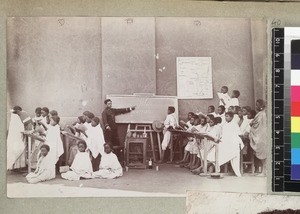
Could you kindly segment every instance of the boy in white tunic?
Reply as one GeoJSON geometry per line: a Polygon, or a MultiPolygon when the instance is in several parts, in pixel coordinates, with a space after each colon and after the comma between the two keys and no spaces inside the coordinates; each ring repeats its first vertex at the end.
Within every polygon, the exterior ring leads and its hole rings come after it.
{"type": "Polygon", "coordinates": [[[178,125],[177,119],[175,115],[175,109],[173,106],[169,106],[168,109],[168,114],[164,122],[164,129],[163,131],[164,135],[162,143],[162,149],[161,158],[159,162],[157,163],[163,163],[164,161],[164,155],[167,148],[170,142],[171,138],[171,131],[170,133],[169,129],[175,129],[178,125]]]}
{"type": "Polygon", "coordinates": [[[26,177],[27,181],[32,184],[48,180],[55,178],[55,165],[51,159],[51,158],[49,155],[50,147],[47,145],[45,144],[41,146],[40,151],[41,156],[38,161],[36,170],[33,172],[29,173],[26,177]]]}
{"type": "Polygon", "coordinates": [[[48,155],[50,160],[55,164],[56,164],[59,159],[59,158],[64,152],[63,144],[61,139],[60,132],[60,128],[59,123],[60,119],[58,116],[54,116],[50,118],[50,125],[47,131],[45,144],[49,145],[50,149],[49,153],[48,155]]]}
{"type": "Polygon", "coordinates": [[[118,160],[117,156],[113,153],[110,145],[108,144],[104,144],[104,151],[99,168],[100,168],[99,171],[94,172],[94,176],[98,178],[108,179],[112,179],[120,177],[123,175],[123,170],[121,165],[118,160]]]}
{"type": "Polygon", "coordinates": [[[92,165],[89,154],[86,150],[88,148],[84,140],[78,142],[78,151],[70,168],[71,170],[65,173],[62,173],[61,176],[63,179],[72,180],[80,180],[81,176],[83,178],[93,178],[93,170],[92,165]]]}

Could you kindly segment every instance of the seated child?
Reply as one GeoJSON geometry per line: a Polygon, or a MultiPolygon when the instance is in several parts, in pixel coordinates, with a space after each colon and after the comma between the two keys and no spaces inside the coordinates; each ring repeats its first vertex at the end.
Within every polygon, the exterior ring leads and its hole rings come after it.
{"type": "Polygon", "coordinates": [[[233,114],[233,120],[232,121],[238,124],[238,123],[240,119],[237,113],[239,111],[237,111],[239,106],[231,106],[228,108],[228,112],[234,113],[233,114]]]}
{"type": "Polygon", "coordinates": [[[234,90],[233,89],[232,94],[230,101],[228,103],[227,107],[232,106],[239,106],[239,102],[238,97],[240,96],[240,92],[238,90],[234,90]]]}
{"type": "Polygon", "coordinates": [[[93,171],[98,171],[101,157],[102,154],[103,156],[104,150],[104,146],[105,142],[104,138],[103,131],[100,125],[100,119],[97,117],[93,117],[91,120],[91,128],[87,129],[87,131],[86,132],[82,132],[85,136],[86,137],[87,147],[90,152],[92,157],[92,161],[93,171]]]}
{"type": "Polygon", "coordinates": [[[113,153],[110,145],[105,143],[104,146],[104,152],[102,157],[101,158],[101,162],[99,168],[100,168],[99,171],[94,172],[94,176],[98,178],[108,179],[112,179],[120,177],[123,175],[123,170],[120,163],[119,162],[117,156],[113,153]]]}
{"type": "Polygon", "coordinates": [[[185,122],[182,120],[180,121],[180,125],[182,125],[185,130],[193,126],[193,122],[194,120],[193,116],[196,115],[192,112],[189,112],[188,115],[188,120],[189,121],[185,122]]]}
{"type": "Polygon", "coordinates": [[[230,102],[230,97],[227,92],[228,92],[228,87],[226,86],[222,86],[221,88],[221,92],[219,92],[217,93],[220,100],[219,102],[219,106],[226,106],[224,107],[228,106],[229,100],[230,102]]]}
{"type": "MultiPolygon", "coordinates": [[[[192,157],[194,149],[193,146],[194,148],[195,141],[193,137],[187,137],[188,141],[184,149],[184,156],[182,160],[176,163],[178,163],[178,164],[182,163],[186,163],[189,157],[191,156],[190,161],[190,162],[194,161],[193,160],[193,157],[192,157]]],[[[188,132],[195,132],[196,130],[196,126],[198,126],[200,124],[199,119],[200,118],[196,115],[193,116],[194,119],[193,126],[186,130],[188,132]]],[[[186,166],[189,167],[191,166],[191,163],[186,166]]]]}
{"type": "Polygon", "coordinates": [[[36,129],[40,127],[38,123],[38,122],[42,120],[43,118],[41,114],[41,110],[43,110],[39,107],[38,106],[35,110],[35,117],[32,119],[33,123],[34,129],[38,131],[38,130],[36,129]]]}
{"type": "MultiPolygon", "coordinates": [[[[216,171],[219,172],[220,170],[220,166],[230,161],[233,170],[236,175],[236,176],[240,177],[241,176],[240,169],[240,154],[241,148],[242,150],[244,146],[242,141],[240,137],[239,138],[240,132],[240,130],[236,122],[233,121],[234,114],[231,112],[227,112],[225,116],[227,123],[226,122],[222,128],[222,133],[221,138],[219,144],[218,165],[214,167],[216,167],[216,171]]],[[[211,162],[215,162],[215,147],[208,153],[207,160],[211,162]]]]}
{"type": "Polygon", "coordinates": [[[46,126],[47,126],[47,119],[46,119],[49,114],[49,109],[47,107],[43,107],[41,110],[41,112],[42,120],[40,122],[46,126]]]}
{"type": "Polygon", "coordinates": [[[199,151],[197,155],[198,158],[201,162],[200,166],[199,166],[193,170],[192,171],[193,174],[200,174],[203,168],[204,164],[204,149],[206,149],[208,155],[215,145],[215,143],[219,141],[221,135],[220,131],[220,126],[218,126],[218,124],[220,121],[219,119],[215,118],[210,118],[209,122],[209,126],[206,131],[205,135],[209,136],[208,138],[204,138],[199,146],[199,151]]]}
{"type": "Polygon", "coordinates": [[[50,125],[47,132],[45,144],[49,145],[50,149],[49,154],[48,153],[49,159],[54,163],[52,164],[56,164],[59,159],[59,158],[64,152],[63,144],[61,139],[59,122],[60,120],[61,119],[57,116],[54,116],[50,118],[50,125]]]}
{"type": "Polygon", "coordinates": [[[26,176],[27,181],[32,184],[48,180],[55,178],[55,164],[51,159],[49,155],[50,147],[47,145],[45,144],[40,147],[40,152],[41,156],[38,161],[37,166],[35,171],[30,173],[26,176]]]}
{"type": "Polygon", "coordinates": [[[175,114],[175,109],[173,106],[169,106],[168,109],[168,114],[164,122],[164,128],[163,133],[164,135],[162,143],[162,153],[161,158],[159,162],[160,163],[164,162],[164,157],[165,151],[167,148],[170,142],[171,134],[169,130],[170,129],[175,129],[178,125],[177,120],[175,114]]]}
{"type": "Polygon", "coordinates": [[[225,107],[222,105],[221,104],[218,108],[218,113],[216,117],[220,117],[222,119],[221,126],[226,122],[225,119],[225,107]]]}
{"type": "Polygon", "coordinates": [[[208,108],[208,114],[212,114],[215,118],[217,115],[215,112],[215,107],[212,105],[211,104],[208,108]]]}
{"type": "Polygon", "coordinates": [[[93,178],[93,170],[92,165],[89,154],[86,150],[88,148],[84,140],[78,142],[78,151],[70,168],[70,171],[61,174],[61,176],[63,179],[72,180],[80,180],[81,176],[83,178],[93,178]]]}

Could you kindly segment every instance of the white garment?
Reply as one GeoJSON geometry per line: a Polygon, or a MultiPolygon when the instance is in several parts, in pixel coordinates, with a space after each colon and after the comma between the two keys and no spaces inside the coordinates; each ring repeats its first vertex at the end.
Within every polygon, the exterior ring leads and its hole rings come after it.
{"type": "Polygon", "coordinates": [[[49,145],[50,149],[50,150],[47,156],[49,156],[49,159],[55,164],[56,164],[59,158],[64,152],[63,143],[61,139],[60,132],[60,127],[58,124],[54,126],[51,125],[48,129],[47,131],[45,144],[49,145]]]}
{"type": "Polygon", "coordinates": [[[103,155],[101,158],[101,160],[99,169],[100,170],[93,173],[95,177],[106,179],[111,179],[115,178],[120,177],[123,175],[123,171],[122,167],[119,162],[117,157],[114,153],[110,152],[109,154],[105,153],[103,155]]]}
{"type": "Polygon", "coordinates": [[[243,119],[243,121],[241,125],[240,126],[241,134],[243,135],[248,131],[246,130],[250,130],[250,124],[249,126],[250,122],[250,120],[246,117],[248,116],[244,116],[243,119]]]}
{"type": "Polygon", "coordinates": [[[232,122],[236,123],[237,125],[240,119],[238,115],[236,114],[234,114],[234,116],[232,120],[232,122]]]}
{"type": "Polygon", "coordinates": [[[223,103],[221,100],[219,101],[219,105],[220,105],[225,106],[227,106],[230,100],[230,95],[229,97],[228,93],[217,93],[220,100],[221,99],[223,99],[225,104],[225,105],[223,103]]]}
{"type": "Polygon", "coordinates": [[[70,168],[72,170],[61,174],[61,177],[68,180],[80,180],[80,177],[87,178],[93,178],[93,170],[91,161],[88,152],[80,152],[78,151],[70,168]]]}
{"type": "Polygon", "coordinates": [[[217,117],[220,117],[222,120],[221,125],[222,127],[225,123],[226,122],[225,117],[225,112],[222,114],[217,114],[217,117]]]}
{"type": "Polygon", "coordinates": [[[23,141],[23,136],[22,132],[26,129],[24,129],[24,125],[21,120],[19,116],[16,114],[12,113],[11,116],[8,133],[7,140],[7,169],[11,169],[24,167],[25,165],[25,157],[24,155],[25,145],[23,141]]]}
{"type": "Polygon", "coordinates": [[[171,135],[170,131],[166,130],[170,127],[176,128],[174,127],[178,126],[178,123],[176,117],[174,113],[170,114],[168,114],[164,122],[164,128],[163,132],[164,136],[162,143],[162,150],[166,150],[166,149],[168,146],[170,142],[171,135]]]}
{"type": "MultiPolygon", "coordinates": [[[[239,177],[241,176],[240,169],[240,151],[243,147],[244,146],[242,141],[240,137],[239,138],[240,133],[240,129],[238,125],[232,121],[228,123],[225,123],[222,129],[222,135],[221,142],[219,143],[218,166],[216,166],[217,171],[221,170],[220,169],[220,166],[224,164],[229,161],[231,162],[231,165],[236,175],[239,177]]],[[[213,162],[215,161],[215,146],[209,153],[207,157],[207,160],[213,162]]]]}
{"type": "MultiPolygon", "coordinates": [[[[214,148],[215,142],[211,140],[201,140],[201,144],[200,142],[199,147],[200,154],[198,151],[197,157],[202,157],[203,159],[204,155],[204,148],[205,146],[208,153],[214,148]],[[201,154],[201,156],[200,155],[201,154]]],[[[206,134],[211,137],[217,140],[220,139],[221,135],[221,131],[220,126],[216,125],[212,126],[209,126],[207,129],[206,134]]]]}
{"type": "Polygon", "coordinates": [[[239,106],[239,102],[238,98],[231,98],[230,101],[229,101],[227,106],[225,107],[229,108],[231,106],[239,106]]]}
{"type": "Polygon", "coordinates": [[[215,117],[217,117],[217,114],[214,112],[206,114],[208,115],[210,114],[213,115],[215,117]]]}
{"type": "Polygon", "coordinates": [[[93,157],[96,158],[99,154],[99,152],[102,156],[104,152],[104,146],[105,142],[102,127],[101,129],[100,124],[99,124],[95,127],[91,126],[91,127],[87,129],[86,133],[88,137],[86,139],[87,146],[88,148],[91,152],[93,157]]]}
{"type": "Polygon", "coordinates": [[[37,183],[42,181],[49,180],[55,178],[55,165],[49,156],[49,152],[48,155],[44,157],[45,156],[42,156],[39,158],[35,172],[29,173],[26,177],[27,181],[30,183],[37,183]]]}

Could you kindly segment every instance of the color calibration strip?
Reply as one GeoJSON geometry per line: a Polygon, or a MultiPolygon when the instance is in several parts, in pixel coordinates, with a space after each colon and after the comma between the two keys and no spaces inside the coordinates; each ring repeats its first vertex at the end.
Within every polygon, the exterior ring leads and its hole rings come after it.
{"type": "Polygon", "coordinates": [[[300,180],[300,40],[292,40],[291,43],[291,89],[290,93],[291,97],[290,102],[291,108],[291,180],[300,180]]]}

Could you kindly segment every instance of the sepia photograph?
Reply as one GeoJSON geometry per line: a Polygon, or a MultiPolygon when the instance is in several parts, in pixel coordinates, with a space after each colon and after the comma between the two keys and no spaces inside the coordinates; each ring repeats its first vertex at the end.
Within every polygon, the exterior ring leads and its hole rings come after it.
{"type": "Polygon", "coordinates": [[[188,17],[9,17],[7,21],[7,104],[7,197],[12,198],[43,197],[185,197],[188,190],[199,191],[250,193],[267,193],[266,163],[268,159],[267,120],[267,21],[262,19],[242,18],[188,17]]]}

